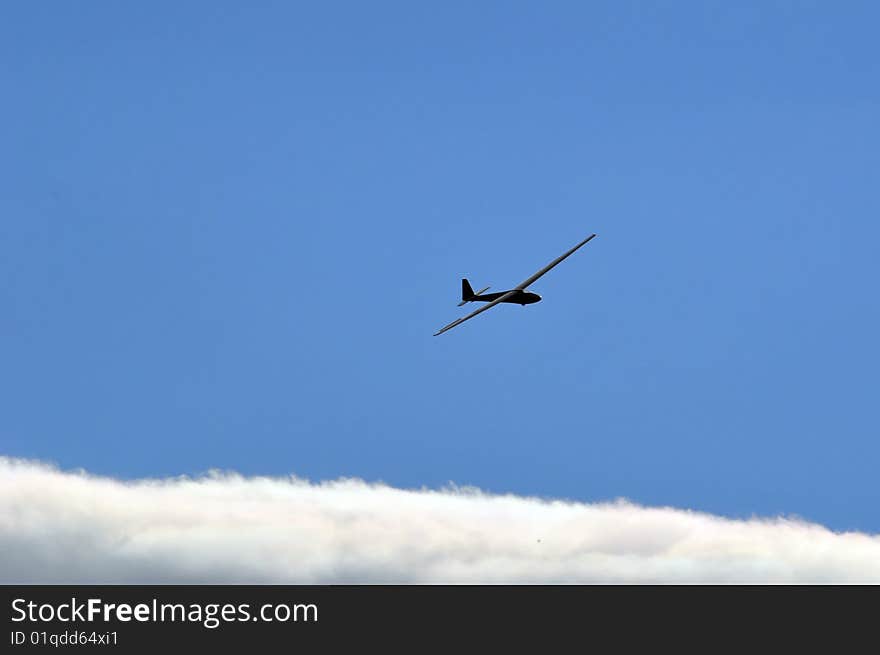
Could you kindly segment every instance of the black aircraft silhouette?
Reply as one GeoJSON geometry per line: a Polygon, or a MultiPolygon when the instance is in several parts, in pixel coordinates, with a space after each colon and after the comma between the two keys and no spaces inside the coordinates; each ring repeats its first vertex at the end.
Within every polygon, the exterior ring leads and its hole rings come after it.
{"type": "Polygon", "coordinates": [[[490,308],[500,303],[511,303],[524,305],[539,302],[542,298],[537,294],[525,291],[526,288],[581,247],[594,238],[597,234],[592,234],[565,253],[511,290],[489,294],[483,294],[490,287],[486,287],[475,294],[467,279],[462,279],[462,300],[458,306],[474,301],[481,301],[488,302],[488,304],[461,318],[455,320],[438,331],[433,336],[437,336],[490,308]]]}

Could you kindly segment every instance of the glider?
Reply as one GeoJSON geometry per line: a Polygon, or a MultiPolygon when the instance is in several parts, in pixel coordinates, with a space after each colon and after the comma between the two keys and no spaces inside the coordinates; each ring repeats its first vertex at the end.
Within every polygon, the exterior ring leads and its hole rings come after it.
{"type": "Polygon", "coordinates": [[[462,279],[462,300],[459,306],[474,301],[481,301],[489,303],[473,312],[450,323],[434,334],[435,337],[453,328],[467,320],[491,308],[500,303],[511,303],[524,305],[539,302],[542,298],[537,294],[525,291],[526,288],[596,236],[596,234],[592,234],[572,248],[511,290],[488,294],[483,294],[489,287],[474,293],[467,279],[462,279]]]}

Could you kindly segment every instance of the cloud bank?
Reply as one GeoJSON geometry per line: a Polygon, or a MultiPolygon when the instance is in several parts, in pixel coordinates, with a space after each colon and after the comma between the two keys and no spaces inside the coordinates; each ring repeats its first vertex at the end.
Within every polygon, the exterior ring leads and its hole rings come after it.
{"type": "Polygon", "coordinates": [[[836,533],[818,525],[785,518],[734,520],[680,509],[643,507],[624,501],[590,504],[484,493],[474,489],[407,490],[350,479],[316,483],[296,478],[243,477],[233,473],[214,473],[198,478],[125,481],[60,470],[43,463],[0,457],[0,583],[711,583],[810,583],[880,582],[880,535],[836,533]]]}

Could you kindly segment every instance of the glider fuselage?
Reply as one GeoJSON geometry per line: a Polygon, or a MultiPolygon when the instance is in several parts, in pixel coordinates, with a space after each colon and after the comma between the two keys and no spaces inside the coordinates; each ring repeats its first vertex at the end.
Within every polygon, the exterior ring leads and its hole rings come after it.
{"type": "MultiPolygon", "coordinates": [[[[501,301],[503,303],[508,303],[524,305],[539,302],[542,298],[537,294],[521,290],[517,290],[515,294],[501,301]]],[[[510,292],[507,291],[476,295],[470,298],[469,301],[476,301],[491,302],[510,292]]]]}

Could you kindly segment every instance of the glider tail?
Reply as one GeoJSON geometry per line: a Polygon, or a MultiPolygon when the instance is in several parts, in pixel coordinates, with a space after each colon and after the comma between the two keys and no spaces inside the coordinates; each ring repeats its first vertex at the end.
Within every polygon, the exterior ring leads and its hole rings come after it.
{"type": "Polygon", "coordinates": [[[473,290],[468,280],[466,278],[462,280],[462,301],[467,301],[471,299],[475,295],[473,290]]]}
{"type": "Polygon", "coordinates": [[[473,290],[468,280],[465,277],[462,281],[462,299],[460,304],[459,302],[459,306],[463,305],[470,301],[475,295],[473,290]]]}
{"type": "Polygon", "coordinates": [[[475,293],[472,288],[468,280],[466,278],[462,280],[462,299],[458,306],[462,306],[467,303],[475,299],[490,288],[488,286],[475,293]]]}

